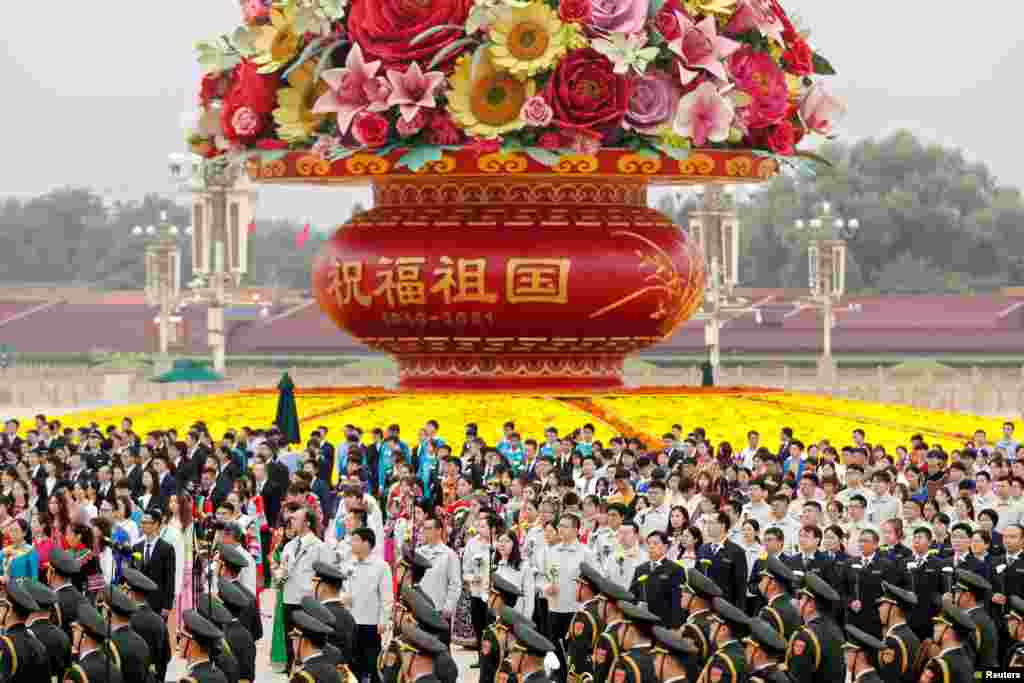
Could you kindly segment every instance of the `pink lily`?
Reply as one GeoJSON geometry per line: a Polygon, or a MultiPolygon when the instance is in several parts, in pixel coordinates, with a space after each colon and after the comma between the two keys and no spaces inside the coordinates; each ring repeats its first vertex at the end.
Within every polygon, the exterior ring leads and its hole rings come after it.
{"type": "Polygon", "coordinates": [[[801,105],[800,115],[808,129],[827,136],[831,134],[834,122],[846,114],[847,108],[842,101],[827,92],[825,86],[819,83],[811,88],[801,105]]]}
{"type": "Polygon", "coordinates": [[[767,0],[741,0],[735,13],[725,29],[727,33],[736,34],[743,33],[752,29],[757,29],[762,36],[773,40],[780,45],[784,44],[783,35],[784,27],[772,8],[771,3],[767,0]]]}
{"type": "Polygon", "coordinates": [[[314,103],[313,113],[336,113],[339,133],[343,135],[347,133],[355,116],[362,111],[380,112],[386,110],[389,106],[387,101],[391,93],[391,87],[385,79],[376,75],[381,65],[381,61],[365,62],[362,51],[358,44],[354,44],[347,57],[345,67],[326,70],[321,76],[330,88],[314,103]]]}
{"type": "Polygon", "coordinates": [[[418,63],[414,61],[406,69],[405,73],[394,70],[387,70],[387,77],[391,87],[391,93],[388,102],[389,106],[398,105],[403,119],[407,122],[412,122],[422,107],[435,108],[436,89],[441,86],[445,78],[444,74],[439,71],[422,72],[418,63]]]}
{"type": "Polygon", "coordinates": [[[704,145],[707,141],[722,142],[728,139],[731,126],[735,117],[735,111],[731,102],[719,92],[718,88],[711,82],[703,82],[697,88],[680,99],[673,124],[673,130],[678,135],[691,138],[695,146],[704,145]]]}
{"type": "Polygon", "coordinates": [[[727,81],[727,74],[722,61],[741,48],[741,44],[718,34],[714,16],[707,16],[697,24],[686,15],[677,11],[675,14],[681,30],[680,36],[669,43],[669,48],[682,59],[679,65],[680,79],[685,86],[699,76],[698,69],[703,69],[721,81],[727,81]]]}

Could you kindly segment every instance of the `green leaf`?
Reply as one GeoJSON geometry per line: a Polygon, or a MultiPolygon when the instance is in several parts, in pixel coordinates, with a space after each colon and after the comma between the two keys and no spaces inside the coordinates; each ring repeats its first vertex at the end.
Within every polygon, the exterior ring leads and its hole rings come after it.
{"type": "Polygon", "coordinates": [[[482,63],[487,50],[490,45],[486,43],[478,46],[473,55],[470,68],[470,82],[472,83],[476,82],[476,78],[479,67],[482,63]]]}
{"type": "Polygon", "coordinates": [[[797,151],[795,154],[796,157],[800,157],[821,164],[830,168],[834,166],[833,162],[828,159],[813,152],[805,151],[797,151]]]}
{"type": "Polygon", "coordinates": [[[637,147],[637,154],[646,158],[657,159],[661,157],[658,151],[647,146],[637,147]]]}
{"type": "Polygon", "coordinates": [[[297,59],[283,72],[282,77],[286,80],[292,72],[299,67],[314,55],[320,49],[324,42],[324,38],[320,37],[313,40],[307,45],[297,59]]]}
{"type": "Polygon", "coordinates": [[[397,167],[405,166],[414,172],[421,170],[427,164],[431,162],[440,161],[442,157],[442,147],[437,145],[422,145],[411,149],[401,156],[397,163],[397,167]]]}
{"type": "Polygon", "coordinates": [[[461,31],[465,30],[463,26],[451,24],[441,24],[426,29],[412,38],[409,43],[413,47],[431,36],[442,31],[456,30],[461,31]]]}
{"type": "Polygon", "coordinates": [[[539,163],[549,168],[558,163],[560,156],[557,154],[547,149],[536,147],[528,147],[524,150],[526,154],[539,163]]]}
{"type": "Polygon", "coordinates": [[[249,57],[256,54],[257,50],[252,43],[252,34],[249,28],[245,26],[239,26],[231,36],[230,41],[234,48],[244,56],[249,57]]]}
{"type": "Polygon", "coordinates": [[[290,150],[259,150],[259,156],[263,162],[270,162],[282,159],[290,153],[290,150]]]}
{"type": "Polygon", "coordinates": [[[328,161],[335,161],[348,158],[360,150],[349,148],[340,148],[328,155],[328,161]]]}
{"type": "Polygon", "coordinates": [[[428,69],[432,69],[442,62],[448,57],[464,47],[469,45],[478,44],[476,40],[469,38],[462,38],[451,43],[437,53],[428,65],[428,69]]]}
{"type": "Polygon", "coordinates": [[[662,8],[664,4],[665,0],[650,0],[649,5],[648,16],[653,17],[658,14],[662,8]]]}
{"type": "Polygon", "coordinates": [[[827,59],[818,53],[814,53],[812,61],[814,72],[820,75],[835,75],[836,73],[835,69],[827,59]]]}
{"type": "Polygon", "coordinates": [[[315,73],[314,81],[319,81],[321,75],[329,63],[332,56],[337,49],[348,41],[344,39],[339,39],[326,47],[320,57],[315,73]]]}
{"type": "Polygon", "coordinates": [[[661,143],[657,143],[653,146],[662,153],[671,158],[677,161],[682,161],[687,159],[690,155],[691,150],[688,148],[678,147],[661,143]]]}

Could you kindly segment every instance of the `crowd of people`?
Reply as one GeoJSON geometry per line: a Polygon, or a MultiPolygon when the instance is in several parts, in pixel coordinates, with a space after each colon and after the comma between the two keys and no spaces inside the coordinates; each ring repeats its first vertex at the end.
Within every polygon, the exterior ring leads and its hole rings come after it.
{"type": "Polygon", "coordinates": [[[410,683],[424,676],[452,683],[459,677],[450,648],[474,649],[481,682],[650,683],[687,679],[699,683],[810,682],[823,673],[831,680],[967,682],[977,670],[1024,662],[1024,455],[1009,422],[996,443],[980,430],[963,447],[948,451],[915,434],[904,444],[871,444],[863,429],[852,432],[849,445],[804,441],[784,426],[777,436],[749,432],[741,449],[693,427],[672,426],[656,444],[619,436],[601,444],[591,424],[524,438],[509,421],[500,434],[484,434],[472,423],[451,443],[431,419],[408,444],[398,426],[348,425],[340,436],[318,426],[300,446],[276,429],[241,427],[213,436],[201,421],[181,435],[173,429],[136,433],[129,418],[116,425],[66,425],[40,414],[29,426],[10,419],[0,437],[0,528],[3,533],[0,680],[29,680],[41,671],[79,683],[123,680],[162,683],[174,653],[188,659],[188,677],[200,682],[253,682],[264,606],[274,605],[270,665],[304,683],[410,683]]]}

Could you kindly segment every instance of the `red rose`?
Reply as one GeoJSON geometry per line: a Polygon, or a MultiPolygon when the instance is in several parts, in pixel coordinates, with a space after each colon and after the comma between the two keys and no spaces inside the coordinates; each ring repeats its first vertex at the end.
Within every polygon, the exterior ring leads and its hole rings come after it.
{"type": "MultiPolygon", "coordinates": [[[[409,42],[427,29],[446,24],[462,26],[467,19],[473,0],[352,0],[347,25],[350,38],[361,47],[366,61],[381,60],[384,68],[405,71],[410,61],[417,61],[424,70],[439,51],[464,36],[461,31],[450,29],[438,31],[413,46],[409,42]]],[[[437,68],[447,71],[464,49],[454,50],[437,68]]]]}
{"type": "Polygon", "coordinates": [[[543,95],[554,111],[553,123],[570,134],[576,132],[606,132],[619,126],[624,118],[632,91],[631,82],[623,75],[615,74],[613,65],[610,60],[592,48],[584,48],[570,51],[558,65],[545,87],[543,95]]]}
{"type": "Polygon", "coordinates": [[[685,14],[685,11],[674,2],[666,2],[655,16],[653,21],[655,27],[665,40],[670,42],[680,37],[682,32],[678,20],[674,14],[678,11],[685,14]]]}
{"type": "Polygon", "coordinates": [[[559,5],[559,16],[562,21],[568,23],[585,23],[590,19],[592,6],[591,0],[560,0],[559,5]]]}
{"type": "Polygon", "coordinates": [[[204,106],[208,105],[211,100],[223,98],[227,90],[227,80],[219,73],[217,74],[204,74],[201,84],[199,98],[200,103],[204,106]]]}
{"type": "Polygon", "coordinates": [[[284,150],[289,149],[289,144],[286,142],[281,140],[269,138],[265,138],[255,142],[255,147],[262,150],[274,151],[275,150],[284,150]]]}
{"type": "Polygon", "coordinates": [[[362,145],[369,148],[380,147],[386,144],[388,139],[389,125],[388,119],[376,112],[360,112],[354,119],[352,125],[352,133],[356,140],[362,145]]]}
{"type": "Polygon", "coordinates": [[[768,148],[775,153],[788,156],[795,154],[796,134],[794,126],[788,121],[783,121],[767,130],[767,134],[764,141],[768,148]]]}
{"type": "Polygon", "coordinates": [[[784,53],[782,58],[789,72],[798,76],[806,76],[813,73],[813,53],[806,42],[801,38],[797,37],[790,45],[788,50],[784,53]]]}
{"type": "Polygon", "coordinates": [[[233,81],[227,97],[234,104],[241,106],[247,106],[260,114],[269,114],[277,105],[276,93],[280,83],[278,75],[258,74],[259,66],[248,61],[243,61],[235,69],[233,73],[233,81]]]}
{"type": "Polygon", "coordinates": [[[561,148],[563,145],[561,135],[556,132],[547,132],[538,137],[537,146],[545,149],[552,150],[561,148]]]}
{"type": "Polygon", "coordinates": [[[450,145],[459,144],[462,139],[462,132],[456,125],[447,112],[435,112],[431,118],[427,130],[427,139],[430,144],[439,145],[450,145]]]}

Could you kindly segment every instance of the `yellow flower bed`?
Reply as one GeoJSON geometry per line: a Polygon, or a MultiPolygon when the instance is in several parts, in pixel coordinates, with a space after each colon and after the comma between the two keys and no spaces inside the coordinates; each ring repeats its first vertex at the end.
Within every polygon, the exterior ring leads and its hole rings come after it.
{"type": "Polygon", "coordinates": [[[345,424],[359,425],[368,433],[374,426],[384,429],[394,422],[400,426],[403,440],[409,442],[415,440],[419,430],[429,418],[439,421],[441,438],[457,447],[462,445],[465,425],[471,422],[478,423],[478,434],[489,444],[496,444],[502,438],[504,422],[512,420],[524,440],[530,437],[542,443],[547,426],[555,426],[562,435],[591,422],[595,428],[595,438],[606,444],[617,433],[611,426],[584,412],[553,399],[546,398],[463,395],[447,396],[410,395],[377,401],[332,415],[317,423],[329,426],[329,433],[336,438],[342,433],[345,424]]]}

